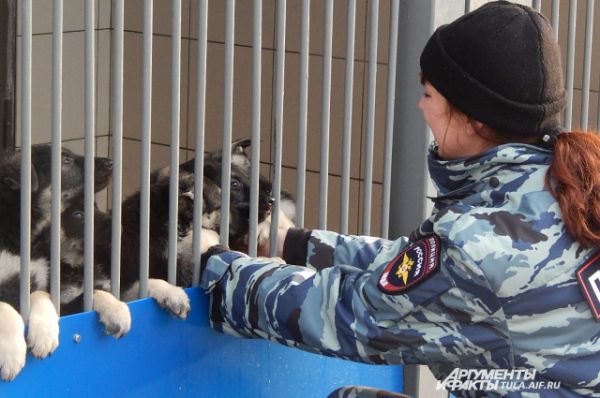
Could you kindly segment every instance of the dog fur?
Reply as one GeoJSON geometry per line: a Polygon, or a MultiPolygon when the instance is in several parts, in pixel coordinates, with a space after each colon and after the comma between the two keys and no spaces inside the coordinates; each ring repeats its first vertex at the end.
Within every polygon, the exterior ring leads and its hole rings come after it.
{"type": "MultiPolygon", "coordinates": [[[[165,168],[156,171],[151,175],[150,204],[149,268],[148,295],[153,298],[164,308],[176,316],[184,319],[189,311],[189,299],[180,286],[185,287],[191,286],[191,276],[193,272],[193,263],[190,250],[180,250],[184,247],[191,247],[191,245],[178,245],[177,287],[163,281],[167,278],[169,207],[169,170],[165,168]]],[[[140,231],[140,205],[141,195],[139,191],[125,199],[122,205],[122,245],[128,249],[121,252],[121,295],[125,302],[139,297],[140,231]]],[[[181,171],[179,176],[178,217],[178,242],[191,240],[193,226],[194,174],[181,171]]],[[[219,221],[220,208],[210,191],[206,189],[202,199],[203,225],[212,229],[219,221]]],[[[95,241],[95,261],[98,266],[110,270],[110,239],[106,238],[95,241]]],[[[110,217],[97,223],[96,236],[103,237],[110,237],[110,217]]],[[[218,243],[218,235],[213,231],[203,230],[203,240],[212,239],[213,244],[218,243]]]]}
{"type": "MultiPolygon", "coordinates": [[[[230,199],[229,245],[233,250],[247,251],[250,213],[251,179],[251,161],[245,150],[251,146],[251,139],[243,139],[232,142],[231,162],[230,199]]],[[[258,212],[258,220],[257,233],[259,246],[265,243],[269,238],[272,208],[275,200],[272,194],[272,183],[264,176],[260,174],[259,179],[258,212]]],[[[222,173],[222,151],[218,150],[204,153],[204,177],[220,186],[222,173]]],[[[280,205],[280,209],[290,213],[281,213],[279,226],[288,228],[294,225],[293,220],[295,216],[295,205],[291,194],[281,191],[282,205],[285,199],[286,206],[280,205]]],[[[180,169],[189,172],[193,172],[195,159],[191,159],[181,165],[180,169]]]]}
{"type": "MultiPolygon", "coordinates": [[[[20,184],[21,153],[17,151],[6,155],[0,162],[0,207],[4,213],[0,221],[0,300],[4,301],[1,306],[0,317],[0,340],[7,344],[0,344],[0,377],[5,380],[10,380],[16,376],[25,364],[26,346],[30,348],[33,355],[40,358],[46,357],[58,347],[58,316],[47,292],[49,283],[48,256],[33,252],[30,265],[31,281],[30,311],[27,321],[27,346],[23,334],[24,323],[16,309],[19,304],[20,238],[20,184]]],[[[50,221],[51,191],[51,145],[36,145],[31,148],[32,159],[31,178],[31,241],[34,247],[43,231],[48,228],[50,221]]],[[[83,191],[84,167],[84,158],[63,147],[61,159],[61,206],[67,206],[70,200],[83,191]]],[[[112,163],[109,159],[96,158],[96,182],[101,185],[109,177],[112,163]]]]}

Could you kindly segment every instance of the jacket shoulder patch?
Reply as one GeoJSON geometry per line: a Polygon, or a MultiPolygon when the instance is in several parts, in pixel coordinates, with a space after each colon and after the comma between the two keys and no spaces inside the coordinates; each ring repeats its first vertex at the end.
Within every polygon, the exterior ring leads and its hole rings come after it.
{"type": "Polygon", "coordinates": [[[578,280],[584,295],[596,320],[600,322],[600,252],[578,269],[577,274],[578,280]]]}
{"type": "Polygon", "coordinates": [[[378,283],[378,287],[382,292],[393,295],[402,294],[411,289],[432,275],[434,271],[439,268],[440,260],[440,251],[441,239],[436,235],[429,235],[410,245],[393,259],[385,268],[380,277],[378,283]]]}

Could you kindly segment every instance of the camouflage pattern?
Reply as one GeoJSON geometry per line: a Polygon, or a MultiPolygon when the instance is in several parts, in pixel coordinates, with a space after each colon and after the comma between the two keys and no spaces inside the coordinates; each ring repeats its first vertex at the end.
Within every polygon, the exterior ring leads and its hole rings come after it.
{"type": "Polygon", "coordinates": [[[382,390],[360,386],[350,386],[346,387],[341,387],[335,390],[328,395],[327,398],[412,398],[409,396],[404,394],[391,392],[392,391],[382,390]]]}
{"type": "MultiPolygon", "coordinates": [[[[239,336],[267,339],[313,352],[373,364],[427,364],[439,380],[444,380],[455,369],[535,369],[537,381],[560,381],[562,388],[519,391],[509,387],[486,392],[484,396],[533,397],[600,396],[600,323],[595,322],[576,281],[575,271],[597,251],[583,248],[566,233],[558,204],[545,188],[544,179],[553,152],[527,145],[502,145],[474,158],[441,162],[432,151],[429,156],[430,173],[438,192],[433,213],[410,238],[402,237],[394,241],[369,237],[347,236],[328,231],[312,231],[308,246],[306,264],[284,265],[250,258],[236,251],[210,257],[200,285],[212,293],[211,320],[216,330],[239,336]],[[439,269],[417,286],[398,295],[385,295],[376,285],[386,265],[413,240],[436,233],[442,240],[439,269]]],[[[482,396],[482,391],[452,391],[455,396],[482,396]]]]}

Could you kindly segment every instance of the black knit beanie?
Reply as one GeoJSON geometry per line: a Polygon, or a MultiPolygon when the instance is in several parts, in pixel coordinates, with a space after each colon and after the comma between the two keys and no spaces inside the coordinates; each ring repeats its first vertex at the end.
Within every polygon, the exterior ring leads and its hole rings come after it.
{"type": "Polygon", "coordinates": [[[549,22],[543,15],[528,7],[504,1],[498,1],[486,4],[451,23],[438,28],[428,41],[421,55],[420,64],[423,75],[452,105],[470,117],[483,123],[500,132],[529,136],[557,132],[562,124],[560,116],[566,105],[566,94],[563,84],[559,47],[549,22]]]}

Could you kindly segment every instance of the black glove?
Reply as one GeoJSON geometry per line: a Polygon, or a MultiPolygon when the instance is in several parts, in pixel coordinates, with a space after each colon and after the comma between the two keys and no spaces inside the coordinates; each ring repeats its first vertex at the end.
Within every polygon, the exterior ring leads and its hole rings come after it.
{"type": "Polygon", "coordinates": [[[200,271],[200,275],[201,277],[205,269],[209,258],[214,255],[223,253],[224,252],[230,251],[230,248],[226,246],[219,244],[209,247],[201,256],[200,271]]]}

